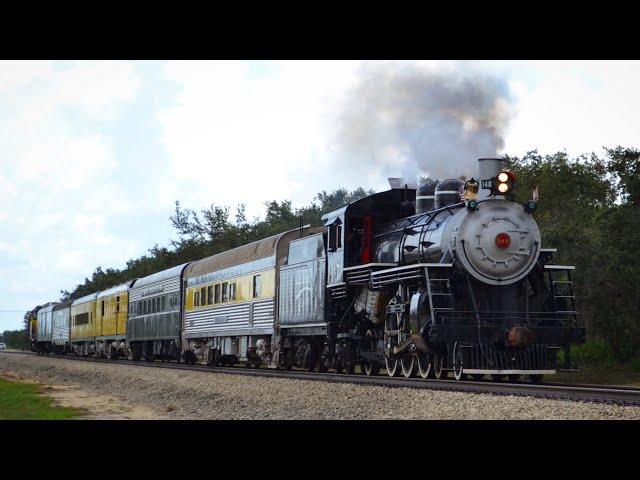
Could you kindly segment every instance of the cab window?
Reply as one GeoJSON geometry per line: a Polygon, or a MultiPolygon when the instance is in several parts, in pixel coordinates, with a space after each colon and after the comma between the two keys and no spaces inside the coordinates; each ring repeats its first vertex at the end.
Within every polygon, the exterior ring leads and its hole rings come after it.
{"type": "Polygon", "coordinates": [[[339,218],[335,222],[328,226],[328,251],[335,251],[338,249],[342,248],[342,230],[343,226],[339,218]]]}
{"type": "Polygon", "coordinates": [[[261,275],[255,275],[253,278],[253,298],[259,298],[261,295],[261,275]]]}

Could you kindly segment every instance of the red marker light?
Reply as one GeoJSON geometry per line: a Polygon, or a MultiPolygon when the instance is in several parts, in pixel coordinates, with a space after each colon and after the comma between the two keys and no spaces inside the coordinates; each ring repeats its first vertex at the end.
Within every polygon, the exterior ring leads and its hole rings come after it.
{"type": "Polygon", "coordinates": [[[505,249],[509,247],[511,243],[511,239],[509,235],[506,233],[501,233],[496,236],[495,241],[497,247],[501,249],[505,249]]]}

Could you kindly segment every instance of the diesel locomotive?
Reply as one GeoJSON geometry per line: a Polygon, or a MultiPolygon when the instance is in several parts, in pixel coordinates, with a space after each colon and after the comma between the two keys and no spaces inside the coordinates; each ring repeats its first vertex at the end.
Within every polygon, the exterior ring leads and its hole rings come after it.
{"type": "Polygon", "coordinates": [[[526,374],[533,382],[558,369],[558,352],[563,349],[568,363],[569,345],[584,342],[585,330],[580,326],[571,277],[574,266],[554,264],[554,248],[544,248],[535,218],[536,198],[523,204],[514,201],[515,175],[504,168],[502,159],[480,159],[478,180],[448,179],[411,188],[401,179],[390,179],[391,189],[362,198],[322,216],[322,226],[305,226],[207,258],[169,269],[63,306],[51,303],[31,311],[32,349],[42,353],[53,351],[112,357],[122,354],[134,359],[183,361],[189,363],[260,366],[377,375],[384,369],[388,375],[444,379],[451,373],[456,380],[471,377],[514,380],[526,374]],[[54,349],[52,345],[52,315],[59,311],[56,318],[68,320],[68,345],[61,344],[59,327],[54,349]]]}

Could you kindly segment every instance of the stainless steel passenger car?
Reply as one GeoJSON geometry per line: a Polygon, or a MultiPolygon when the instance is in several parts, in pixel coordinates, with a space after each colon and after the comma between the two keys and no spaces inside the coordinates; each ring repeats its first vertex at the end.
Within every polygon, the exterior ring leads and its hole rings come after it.
{"type": "Polygon", "coordinates": [[[302,235],[308,235],[311,229],[305,227],[276,235],[190,264],[185,271],[185,311],[183,329],[183,346],[185,361],[209,364],[233,364],[240,361],[256,366],[273,363],[275,347],[273,340],[278,326],[277,317],[279,297],[279,266],[286,262],[290,242],[302,235]]]}
{"type": "Polygon", "coordinates": [[[41,353],[49,353],[51,350],[52,332],[53,324],[53,309],[56,304],[55,302],[49,302],[40,308],[37,313],[36,344],[36,352],[41,353]]]}
{"type": "Polygon", "coordinates": [[[70,321],[71,301],[57,304],[53,307],[52,349],[53,353],[67,353],[70,347],[70,321]]]}
{"type": "Polygon", "coordinates": [[[141,278],[135,281],[129,291],[129,315],[126,331],[127,346],[130,359],[138,359],[143,357],[148,361],[152,361],[157,357],[166,360],[180,358],[181,348],[181,324],[183,300],[182,295],[182,284],[184,271],[188,264],[187,263],[141,278]]]}

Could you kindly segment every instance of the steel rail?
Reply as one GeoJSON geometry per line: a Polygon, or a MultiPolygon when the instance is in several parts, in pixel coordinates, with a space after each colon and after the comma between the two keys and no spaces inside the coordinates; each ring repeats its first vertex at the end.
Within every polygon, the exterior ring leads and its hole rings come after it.
{"type": "MultiPolygon", "coordinates": [[[[135,361],[122,359],[111,360],[103,358],[60,355],[48,355],[46,357],[72,361],[79,361],[181,370],[238,375],[318,381],[399,388],[409,388],[483,394],[523,396],[552,399],[624,405],[629,406],[640,406],[640,388],[633,387],[598,385],[586,385],[551,383],[536,384],[530,383],[516,383],[466,380],[462,381],[396,377],[391,377],[383,375],[373,376],[330,373],[313,373],[297,370],[258,369],[237,367],[224,367],[200,365],[187,365],[183,363],[135,361]]],[[[33,355],[33,352],[5,352],[0,353],[33,355]]]]}

